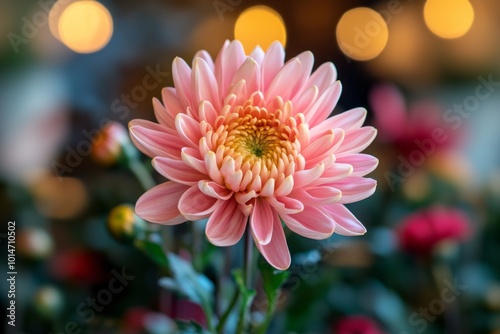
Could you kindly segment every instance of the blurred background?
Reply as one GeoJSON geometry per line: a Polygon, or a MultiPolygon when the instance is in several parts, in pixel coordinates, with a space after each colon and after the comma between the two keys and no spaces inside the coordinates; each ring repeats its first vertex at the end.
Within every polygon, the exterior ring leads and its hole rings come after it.
{"type": "MultiPolygon", "coordinates": [[[[157,282],[166,272],[134,246],[135,235],[153,228],[133,215],[133,204],[153,180],[163,180],[150,167],[149,159],[124,150],[129,143],[124,129],[132,118],[153,119],[152,97],[160,98],[163,87],[172,85],[171,62],[178,55],[189,63],[197,50],[206,49],[214,58],[226,39],[240,38],[248,53],[258,42],[264,48],[277,39],[285,45],[288,59],[307,49],[315,54],[315,68],[329,60],[335,64],[344,89],[335,113],[360,106],[368,109],[368,123],[379,128],[379,136],[366,152],[379,158],[381,164],[372,175],[379,182],[375,195],[349,207],[369,230],[363,237],[345,238],[335,235],[321,243],[289,234],[293,261],[270,333],[500,333],[500,41],[500,2],[495,0],[281,1],[227,0],[188,0],[102,1],[44,0],[0,2],[0,91],[0,199],[2,267],[8,273],[8,222],[16,222],[16,327],[8,326],[9,282],[1,279],[2,329],[22,333],[175,333],[174,317],[205,323],[200,307],[160,288],[157,282]],[[135,156],[135,163],[123,163],[122,155],[135,156]]],[[[159,228],[170,249],[188,259],[201,250],[206,255],[194,267],[213,279],[220,266],[218,252],[204,241],[202,222],[191,230],[191,224],[159,228]]],[[[237,265],[240,248],[234,247],[233,262],[237,265]]],[[[259,309],[251,314],[258,321],[259,309]]]]}

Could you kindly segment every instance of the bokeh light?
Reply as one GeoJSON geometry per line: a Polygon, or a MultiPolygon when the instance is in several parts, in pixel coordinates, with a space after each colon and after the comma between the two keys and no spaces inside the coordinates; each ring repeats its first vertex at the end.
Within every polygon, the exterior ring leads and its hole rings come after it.
{"type": "Polygon", "coordinates": [[[285,24],[279,13],[272,9],[266,6],[256,6],[246,9],[237,19],[234,30],[234,34],[235,38],[241,41],[245,49],[246,53],[250,53],[258,44],[265,50],[269,47],[271,43],[277,40],[281,42],[285,47],[287,37],[285,24]]]}
{"type": "Polygon", "coordinates": [[[378,56],[383,50],[387,43],[389,35],[387,24],[379,13],[369,8],[363,7],[358,7],[348,11],[342,16],[337,25],[336,34],[338,44],[342,52],[347,56],[353,59],[364,61],[372,59],[378,56]]]}
{"type": "Polygon", "coordinates": [[[436,35],[440,37],[449,39],[461,37],[467,33],[473,24],[474,18],[474,10],[470,2],[466,0],[427,0],[424,7],[424,17],[427,27],[436,35]]]}
{"type": "Polygon", "coordinates": [[[101,4],[95,1],[78,1],[66,7],[60,16],[58,23],[58,35],[61,41],[69,48],[78,53],[90,53],[95,52],[103,48],[109,41],[113,32],[113,23],[112,18],[108,10],[101,4]]]}

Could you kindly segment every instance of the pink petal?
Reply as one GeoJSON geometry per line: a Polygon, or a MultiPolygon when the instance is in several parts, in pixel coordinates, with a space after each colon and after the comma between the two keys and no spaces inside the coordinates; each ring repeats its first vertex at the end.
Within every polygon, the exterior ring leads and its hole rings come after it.
{"type": "Polygon", "coordinates": [[[294,114],[301,113],[305,110],[309,110],[312,106],[316,100],[319,94],[319,92],[317,86],[311,86],[311,87],[302,92],[302,94],[294,96],[293,100],[292,101],[294,108],[294,114]]]}
{"type": "Polygon", "coordinates": [[[270,197],[266,199],[269,203],[274,209],[274,210],[280,214],[295,214],[302,211],[304,209],[304,205],[299,201],[293,198],[289,197],[270,197]]]}
{"type": "Polygon", "coordinates": [[[337,103],[341,95],[342,87],[339,81],[337,81],[329,87],[326,90],[315,102],[309,110],[304,111],[305,120],[309,123],[310,127],[312,128],[327,119],[327,117],[331,114],[337,103]]]}
{"type": "Polygon", "coordinates": [[[249,57],[237,71],[234,76],[231,82],[231,86],[241,80],[245,80],[246,85],[247,89],[247,93],[252,93],[260,89],[260,70],[258,65],[256,61],[249,57]]]}
{"type": "Polygon", "coordinates": [[[310,168],[316,165],[322,161],[328,156],[334,154],[341,145],[345,137],[345,132],[341,129],[335,129],[327,132],[322,137],[315,140],[301,152],[306,160],[306,168],[310,168]]]}
{"type": "Polygon", "coordinates": [[[289,268],[291,261],[291,259],[284,232],[283,228],[280,221],[279,216],[274,212],[272,216],[268,218],[272,220],[268,223],[272,223],[272,232],[271,240],[268,244],[264,245],[258,242],[254,234],[254,240],[257,247],[260,252],[270,265],[280,270],[285,270],[289,268]]]}
{"type": "Polygon", "coordinates": [[[204,60],[208,66],[211,71],[213,72],[215,67],[214,62],[212,58],[209,53],[205,50],[201,50],[196,53],[193,59],[193,63],[192,65],[194,68],[194,61],[196,58],[200,58],[204,60]]]}
{"type": "MultiPolygon", "coordinates": [[[[252,52],[249,57],[255,60],[259,66],[259,68],[262,64],[263,58],[264,60],[265,53],[259,45],[257,45],[252,52]]],[[[260,82],[259,83],[260,85],[260,82]]]]}
{"type": "Polygon", "coordinates": [[[226,42],[223,47],[216,59],[215,64],[215,70],[214,70],[216,79],[219,85],[219,93],[223,99],[227,95],[227,91],[229,87],[234,74],[237,70],[243,63],[247,57],[246,56],[242,44],[236,40],[232,42],[226,42]]]}
{"type": "Polygon", "coordinates": [[[377,134],[377,130],[372,127],[363,127],[361,128],[347,131],[344,139],[341,145],[338,149],[336,153],[338,154],[343,153],[357,153],[362,151],[371,144],[371,143],[375,138],[377,134]]]}
{"type": "Polygon", "coordinates": [[[193,97],[197,102],[204,101],[210,101],[215,108],[220,108],[220,101],[218,89],[218,84],[215,78],[214,74],[209,66],[203,59],[199,58],[195,58],[192,73],[192,77],[191,81],[192,87],[193,97]]]}
{"type": "Polygon", "coordinates": [[[205,121],[210,124],[212,125],[214,124],[217,117],[219,115],[213,106],[209,101],[202,101],[200,104],[199,111],[199,115],[200,121],[205,121]]]}
{"type": "Polygon", "coordinates": [[[204,159],[206,167],[208,174],[212,180],[219,184],[223,184],[223,178],[221,173],[217,165],[216,154],[212,151],[208,151],[205,156],[205,159],[204,159]]]}
{"type": "Polygon", "coordinates": [[[194,148],[199,148],[199,141],[202,136],[200,129],[199,123],[189,116],[185,114],[178,114],[175,121],[176,128],[178,132],[180,137],[184,142],[187,145],[194,148]]]}
{"type": "Polygon", "coordinates": [[[159,123],[166,126],[170,128],[175,128],[175,122],[174,118],[165,108],[157,98],[153,98],[153,107],[155,116],[159,123]]]}
{"type": "Polygon", "coordinates": [[[342,196],[339,202],[345,204],[359,201],[364,199],[372,195],[375,191],[377,182],[371,178],[367,178],[355,176],[352,176],[345,178],[340,181],[334,182],[330,185],[338,189],[342,192],[342,196]]]}
{"type": "Polygon", "coordinates": [[[283,47],[280,42],[276,41],[277,42],[273,42],[266,52],[266,53],[262,62],[261,90],[264,91],[267,89],[279,71],[283,66],[285,57],[285,53],[283,47]]]}
{"type": "Polygon", "coordinates": [[[206,174],[202,174],[186,164],[183,160],[177,160],[165,157],[157,157],[152,160],[152,164],[156,171],[168,179],[185,185],[191,186],[197,184],[200,180],[208,178],[206,174]]]}
{"type": "Polygon", "coordinates": [[[298,59],[294,58],[287,62],[280,70],[276,75],[272,81],[269,86],[265,91],[265,97],[266,101],[272,101],[276,96],[280,96],[284,101],[288,100],[291,96],[291,94],[293,87],[290,83],[296,82],[297,77],[300,72],[301,65],[298,59]]]}
{"type": "MultiPolygon", "coordinates": [[[[163,105],[165,109],[172,117],[174,121],[174,125],[175,125],[175,118],[177,114],[181,113],[185,113],[186,109],[187,108],[183,107],[177,95],[175,88],[171,87],[166,87],[162,89],[162,95],[163,105]]],[[[173,125],[171,128],[175,128],[173,125]]]]}
{"type": "Polygon", "coordinates": [[[298,189],[292,192],[290,196],[304,204],[304,206],[313,205],[320,205],[331,204],[338,201],[342,195],[341,191],[335,188],[330,186],[318,186],[308,189],[298,189]]]}
{"type": "Polygon", "coordinates": [[[352,174],[353,168],[350,164],[344,164],[336,162],[324,170],[321,176],[317,181],[311,182],[309,186],[315,186],[327,184],[336,181],[344,179],[352,174]]]}
{"type": "Polygon", "coordinates": [[[201,192],[202,192],[206,195],[212,197],[222,200],[226,201],[227,200],[233,195],[232,191],[212,181],[206,181],[202,180],[204,181],[199,181],[198,185],[201,192]]]}
{"type": "Polygon", "coordinates": [[[378,159],[370,155],[357,153],[358,154],[341,154],[337,155],[336,163],[350,164],[353,167],[352,176],[364,176],[372,172],[377,167],[379,162],[378,159]]]}
{"type": "Polygon", "coordinates": [[[274,193],[275,196],[280,197],[287,196],[293,190],[294,186],[294,182],[293,175],[288,175],[276,189],[274,193]]]}
{"type": "Polygon", "coordinates": [[[320,95],[337,80],[337,71],[335,67],[332,62],[327,62],[318,67],[318,69],[313,73],[311,75],[309,79],[304,86],[309,87],[314,85],[318,87],[318,90],[320,95]]]}
{"type": "Polygon", "coordinates": [[[186,164],[187,165],[196,170],[200,173],[206,175],[208,175],[205,164],[204,160],[200,158],[200,152],[197,150],[193,148],[188,147],[184,147],[182,150],[181,157],[182,159],[186,164]]]}
{"type": "Polygon", "coordinates": [[[305,237],[317,240],[325,239],[329,237],[334,233],[335,227],[335,223],[331,217],[321,210],[313,206],[305,206],[304,210],[299,213],[291,215],[281,215],[281,217],[289,229],[294,232],[305,237]]]}
{"type": "Polygon", "coordinates": [[[271,240],[273,229],[272,219],[273,215],[275,215],[274,211],[267,201],[257,198],[254,203],[254,207],[250,218],[250,222],[254,236],[256,242],[266,246],[271,240]]]}
{"type": "Polygon", "coordinates": [[[340,204],[333,204],[335,205],[326,206],[323,208],[332,218],[336,224],[335,233],[342,235],[350,236],[361,235],[366,233],[366,228],[362,224],[344,205],[340,204]]]}
{"type": "Polygon", "coordinates": [[[191,82],[191,69],[188,65],[182,58],[176,57],[173,62],[172,69],[172,74],[177,96],[182,104],[184,109],[190,106],[193,107],[197,107],[198,104],[192,105],[191,82]]]}
{"type": "Polygon", "coordinates": [[[150,157],[163,156],[180,159],[181,148],[185,145],[180,141],[178,136],[167,132],[168,129],[159,124],[148,121],[135,119],[129,123],[129,129],[131,136],[131,138],[137,148],[142,152],[150,157]]]}
{"type": "Polygon", "coordinates": [[[304,89],[308,87],[305,84],[311,73],[312,68],[314,63],[314,57],[311,51],[306,51],[299,54],[296,58],[300,61],[301,67],[300,65],[300,70],[298,74],[297,79],[291,93],[292,99],[298,94],[301,94],[304,89]]]}
{"type": "Polygon", "coordinates": [[[183,194],[179,200],[178,209],[183,216],[187,219],[192,221],[197,220],[208,218],[211,214],[221,202],[215,198],[207,196],[203,193],[199,189],[198,185],[194,185],[186,191],[183,194]]]}
{"type": "Polygon", "coordinates": [[[355,108],[350,110],[349,110],[331,117],[322,122],[310,130],[311,141],[315,140],[321,136],[325,132],[332,129],[341,128],[345,131],[348,130],[361,127],[366,117],[366,109],[362,108],[355,108]]]}
{"type": "Polygon", "coordinates": [[[189,187],[178,183],[169,181],[154,187],[142,195],[138,200],[135,208],[136,214],[147,221],[169,225],[174,225],[187,221],[180,213],[177,207],[179,200],[182,195],[189,187]]]}
{"type": "Polygon", "coordinates": [[[209,241],[216,246],[231,246],[237,243],[241,238],[245,230],[247,221],[247,217],[239,210],[237,202],[234,200],[228,200],[226,201],[221,201],[218,206],[209,218],[206,228],[206,234],[209,241]]]}
{"type": "Polygon", "coordinates": [[[294,176],[293,174],[294,180],[294,185],[295,189],[298,189],[308,185],[316,180],[321,176],[324,171],[324,165],[325,164],[321,163],[316,166],[312,168],[295,172],[294,176]]]}

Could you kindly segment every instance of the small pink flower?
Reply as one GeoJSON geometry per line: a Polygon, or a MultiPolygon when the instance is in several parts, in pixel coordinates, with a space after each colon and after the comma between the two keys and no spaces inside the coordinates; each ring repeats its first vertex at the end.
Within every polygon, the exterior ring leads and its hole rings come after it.
{"type": "Polygon", "coordinates": [[[470,234],[470,225],[469,220],[463,212],[457,209],[453,209],[438,207],[433,207],[428,209],[422,210],[406,217],[401,224],[398,233],[401,248],[411,253],[418,255],[428,256],[438,244],[446,240],[462,241],[467,239],[470,234]]]}
{"type": "Polygon", "coordinates": [[[136,203],[136,213],[148,221],[171,225],[190,220],[208,219],[206,234],[209,241],[218,246],[229,246],[239,242],[249,222],[256,246],[269,263],[280,270],[290,266],[290,255],[281,221],[294,232],[313,239],[325,239],[335,232],[345,235],[360,235],[367,231],[344,205],[367,198],[375,191],[376,180],[362,177],[377,168],[378,160],[372,156],[359,153],[369,145],[377,134],[373,127],[362,127],[367,111],[359,107],[328,119],[340,96],[341,84],[336,79],[336,70],[332,63],[325,63],[311,74],[314,60],[312,53],[307,51],[284,63],[284,48],[276,41],[265,53],[259,46],[247,57],[239,40],[225,43],[215,61],[204,51],[197,52],[191,67],[181,58],[174,59],[172,71],[175,88],[169,87],[162,91],[163,103],[154,98],[153,105],[159,124],[143,120],[133,120],[129,126],[132,140],[142,152],[153,158],[153,166],[161,174],[170,180],[146,192],[136,203]]]}
{"type": "Polygon", "coordinates": [[[365,316],[347,316],[349,317],[342,318],[336,325],[332,333],[337,334],[384,334],[385,332],[380,329],[378,324],[373,320],[365,316]]]}

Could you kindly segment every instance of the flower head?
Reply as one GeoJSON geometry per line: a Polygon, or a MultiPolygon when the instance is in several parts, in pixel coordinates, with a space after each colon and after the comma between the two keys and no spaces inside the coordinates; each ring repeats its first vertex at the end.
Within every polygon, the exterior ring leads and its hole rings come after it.
{"type": "Polygon", "coordinates": [[[470,225],[469,220],[463,212],[457,209],[451,209],[440,207],[433,207],[428,209],[422,210],[406,217],[401,224],[398,233],[400,245],[405,250],[413,254],[426,256],[430,255],[436,246],[442,242],[448,240],[460,241],[466,240],[470,233],[470,225]]]}
{"type": "Polygon", "coordinates": [[[239,40],[225,43],[215,61],[203,50],[195,56],[191,67],[179,57],[174,60],[172,71],[175,88],[169,87],[162,91],[163,103],[155,98],[153,105],[159,124],[143,120],[133,120],[130,124],[131,138],[141,151],[153,158],[153,166],[161,174],[170,180],[149,190],[136,203],[136,214],[149,221],[166,224],[177,224],[189,220],[208,219],[206,234],[209,241],[218,246],[230,246],[239,241],[249,223],[256,246],[269,263],[280,270],[290,266],[290,257],[281,220],[291,230],[306,237],[317,239],[327,238],[334,232],[346,235],[357,235],[365,233],[365,228],[344,205],[370,196],[375,190],[376,182],[364,176],[374,170],[378,162],[373,156],[358,153],[369,145],[377,134],[373,127],[362,127],[367,111],[360,107],[328,118],[340,97],[341,85],[336,79],[336,70],[332,63],[324,63],[312,75],[313,55],[307,51],[284,63],[284,49],[279,43],[273,43],[265,53],[259,46],[247,57],[239,40]]]}

